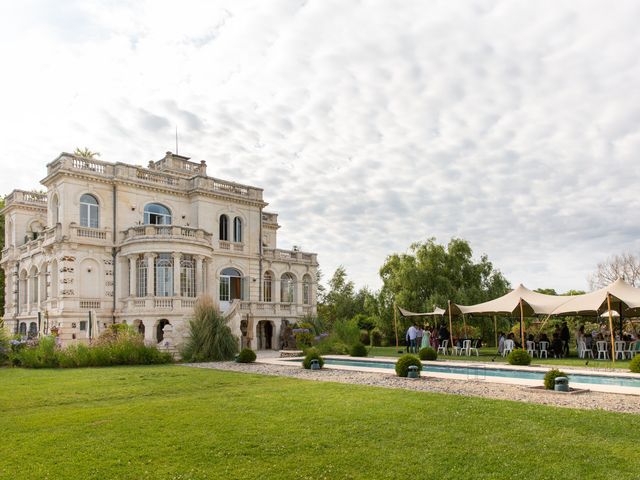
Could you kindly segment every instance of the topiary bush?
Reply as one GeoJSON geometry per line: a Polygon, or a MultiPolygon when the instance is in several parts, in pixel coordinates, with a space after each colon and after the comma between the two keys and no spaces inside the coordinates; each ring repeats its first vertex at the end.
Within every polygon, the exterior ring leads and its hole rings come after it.
{"type": "Polygon", "coordinates": [[[419,358],[414,355],[409,354],[405,354],[397,360],[395,368],[396,372],[399,377],[408,377],[408,372],[409,366],[414,365],[418,367],[418,372],[419,376],[422,368],[422,364],[419,358]]]}
{"type": "Polygon", "coordinates": [[[508,356],[507,360],[510,365],[530,365],[532,358],[526,350],[520,349],[514,349],[508,356]]]}
{"type": "Polygon", "coordinates": [[[636,354],[634,358],[631,360],[630,365],[630,370],[631,372],[640,373],[640,354],[636,354]]]}
{"type": "Polygon", "coordinates": [[[544,379],[544,383],[545,389],[553,390],[555,386],[555,379],[558,377],[568,377],[565,373],[557,369],[551,369],[545,374],[544,379]]]}
{"type": "Polygon", "coordinates": [[[253,363],[256,359],[256,355],[254,351],[249,348],[244,348],[239,354],[236,360],[239,363],[253,363]]]}
{"type": "Polygon", "coordinates": [[[368,353],[366,346],[362,343],[355,343],[357,344],[353,345],[350,351],[350,355],[353,357],[365,357],[369,354],[368,353]]]}
{"type": "Polygon", "coordinates": [[[322,368],[324,364],[324,360],[323,359],[317,350],[313,348],[309,348],[311,349],[308,349],[305,357],[303,361],[303,367],[306,369],[310,369],[312,360],[317,359],[319,362],[321,368],[322,368]]]}
{"type": "Polygon", "coordinates": [[[425,347],[420,350],[418,355],[419,355],[420,360],[435,361],[437,358],[437,354],[436,350],[430,347],[425,347]]]}

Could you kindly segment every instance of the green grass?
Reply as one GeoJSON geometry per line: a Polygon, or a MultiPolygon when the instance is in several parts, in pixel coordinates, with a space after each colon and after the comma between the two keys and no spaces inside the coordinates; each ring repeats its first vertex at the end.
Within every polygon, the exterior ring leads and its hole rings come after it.
{"type": "Polygon", "coordinates": [[[640,431],[640,416],[596,411],[583,411],[477,398],[223,372],[177,366],[152,366],[62,370],[0,369],[0,432],[0,478],[5,479],[266,479],[328,479],[467,478],[480,479],[547,478],[577,479],[592,478],[637,479],[640,465],[636,432],[640,431]]]}
{"type": "MultiPolygon", "coordinates": [[[[615,363],[609,360],[584,359],[578,358],[576,352],[572,352],[575,356],[560,359],[550,358],[541,358],[533,357],[532,365],[560,365],[573,367],[592,368],[614,368],[628,370],[629,368],[630,360],[616,360],[615,363]],[[585,366],[587,360],[590,362],[585,366]]],[[[437,359],[441,360],[445,359],[449,360],[490,362],[507,363],[507,357],[497,356],[495,347],[479,348],[480,356],[465,356],[439,355],[437,359]]],[[[398,357],[402,355],[398,350],[406,350],[406,347],[400,346],[400,348],[390,347],[372,347],[369,352],[369,356],[379,356],[398,357]]]]}

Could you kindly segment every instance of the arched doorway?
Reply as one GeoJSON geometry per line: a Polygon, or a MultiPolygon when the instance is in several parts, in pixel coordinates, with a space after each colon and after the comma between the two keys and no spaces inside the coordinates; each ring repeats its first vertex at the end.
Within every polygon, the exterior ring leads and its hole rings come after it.
{"type": "Polygon", "coordinates": [[[134,320],[132,326],[137,332],[139,334],[143,337],[145,336],[145,326],[143,322],[144,321],[137,319],[139,320],[134,320]]]}
{"type": "Polygon", "coordinates": [[[159,344],[164,338],[164,334],[163,330],[165,326],[170,324],[169,320],[163,319],[158,322],[156,329],[156,339],[159,344]]]}
{"type": "Polygon", "coordinates": [[[273,340],[274,326],[272,322],[263,320],[257,323],[257,338],[258,350],[269,350],[273,349],[273,340]]]}

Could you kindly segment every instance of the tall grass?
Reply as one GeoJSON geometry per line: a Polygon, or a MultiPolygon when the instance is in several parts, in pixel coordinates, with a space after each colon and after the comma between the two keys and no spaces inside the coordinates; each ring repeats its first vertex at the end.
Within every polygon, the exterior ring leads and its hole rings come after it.
{"type": "Polygon", "coordinates": [[[230,328],[214,302],[210,297],[201,297],[196,304],[194,311],[194,317],[189,323],[189,335],[182,352],[183,360],[194,362],[231,360],[238,351],[238,340],[232,333],[230,328]]]}

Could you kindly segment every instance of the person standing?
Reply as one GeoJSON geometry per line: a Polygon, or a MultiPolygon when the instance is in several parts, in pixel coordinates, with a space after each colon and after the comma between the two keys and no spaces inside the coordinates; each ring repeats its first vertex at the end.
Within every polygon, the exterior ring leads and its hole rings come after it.
{"type": "Polygon", "coordinates": [[[570,332],[567,325],[566,321],[562,323],[562,326],[560,334],[560,338],[562,341],[562,347],[563,355],[566,357],[570,356],[569,355],[569,350],[570,332]]]}
{"type": "Polygon", "coordinates": [[[431,333],[428,325],[424,330],[422,340],[420,347],[421,349],[424,348],[430,347],[430,341],[431,333]]]}
{"type": "Polygon", "coordinates": [[[418,353],[421,347],[424,333],[422,326],[418,325],[416,327],[416,345],[415,352],[418,353]]]}
{"type": "Polygon", "coordinates": [[[415,325],[413,324],[412,324],[407,331],[408,347],[408,353],[415,353],[414,351],[416,348],[417,329],[415,325]]]}

